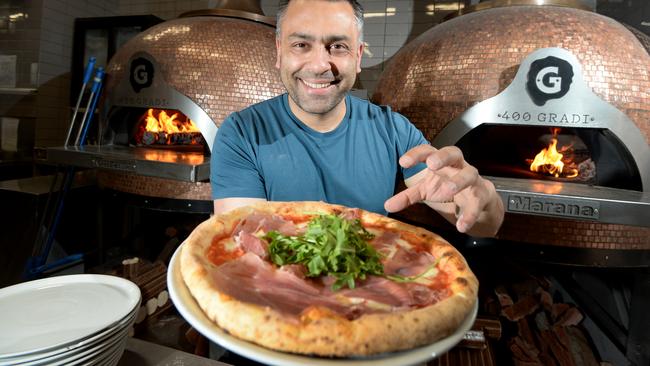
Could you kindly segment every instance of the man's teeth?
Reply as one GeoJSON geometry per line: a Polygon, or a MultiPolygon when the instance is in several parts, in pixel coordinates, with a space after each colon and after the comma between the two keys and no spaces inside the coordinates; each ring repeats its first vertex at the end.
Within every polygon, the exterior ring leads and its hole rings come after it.
{"type": "Polygon", "coordinates": [[[317,89],[324,88],[325,88],[331,85],[331,83],[311,83],[303,80],[304,83],[311,88],[317,89]]]}

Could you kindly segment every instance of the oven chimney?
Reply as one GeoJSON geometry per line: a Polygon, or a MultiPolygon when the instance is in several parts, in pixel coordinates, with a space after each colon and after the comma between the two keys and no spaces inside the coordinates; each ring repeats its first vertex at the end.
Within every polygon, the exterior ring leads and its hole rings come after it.
{"type": "Polygon", "coordinates": [[[261,0],[217,0],[214,9],[224,9],[237,10],[244,11],[261,15],[265,15],[264,14],[261,7],[261,0]]]}
{"type": "Polygon", "coordinates": [[[180,14],[179,18],[206,16],[217,16],[237,18],[256,21],[270,25],[275,27],[275,18],[265,16],[261,6],[261,0],[218,0],[213,8],[191,11],[180,14]]]}

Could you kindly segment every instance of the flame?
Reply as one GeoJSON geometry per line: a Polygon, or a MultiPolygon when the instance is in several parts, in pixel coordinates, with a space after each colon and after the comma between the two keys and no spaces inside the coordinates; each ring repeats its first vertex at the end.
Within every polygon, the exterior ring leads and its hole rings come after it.
{"type": "Polygon", "coordinates": [[[562,192],[563,188],[564,187],[562,183],[555,182],[551,182],[554,184],[550,185],[546,184],[535,183],[532,185],[534,193],[535,192],[541,192],[547,194],[558,194],[562,192]]]}
{"type": "Polygon", "coordinates": [[[148,109],[146,113],[142,115],[139,122],[137,131],[134,137],[136,144],[142,144],[147,146],[162,145],[200,145],[204,143],[200,131],[194,122],[178,111],[159,109],[148,109]]]}
{"type": "Polygon", "coordinates": [[[541,150],[535,157],[530,165],[530,170],[534,172],[539,172],[551,175],[555,177],[572,178],[577,177],[579,173],[578,169],[565,167],[566,164],[573,163],[571,158],[565,158],[563,153],[567,152],[571,146],[562,148],[558,151],[557,146],[558,142],[557,135],[560,129],[553,129],[553,136],[548,147],[541,150]]]}
{"type": "Polygon", "coordinates": [[[173,163],[184,163],[188,164],[197,165],[201,164],[205,162],[205,157],[201,154],[193,154],[189,153],[181,154],[173,153],[175,152],[160,150],[162,151],[147,151],[144,153],[144,157],[146,160],[159,161],[173,163]]]}
{"type": "Polygon", "coordinates": [[[154,132],[176,133],[193,132],[201,132],[196,126],[193,121],[187,118],[183,121],[178,119],[179,113],[173,113],[170,117],[166,110],[159,110],[158,116],[154,115],[154,109],[148,109],[145,119],[145,131],[154,132]]]}

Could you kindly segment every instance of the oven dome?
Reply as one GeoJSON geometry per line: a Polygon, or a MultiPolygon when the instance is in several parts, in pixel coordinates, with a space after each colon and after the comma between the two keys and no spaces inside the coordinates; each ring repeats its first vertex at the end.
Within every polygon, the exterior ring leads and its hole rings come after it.
{"type": "Polygon", "coordinates": [[[533,51],[541,48],[556,47],[565,49],[576,55],[582,67],[585,80],[594,93],[623,112],[638,125],[646,140],[650,141],[650,56],[641,41],[648,37],[637,37],[623,25],[612,19],[586,10],[558,5],[570,3],[566,1],[546,1],[540,6],[536,0],[519,0],[516,5],[506,6],[510,1],[480,3],[477,10],[449,20],[430,29],[398,51],[383,71],[372,98],[375,103],[384,104],[405,115],[432,141],[445,125],[470,107],[503,91],[512,81],[522,60],[533,51]]]}
{"type": "Polygon", "coordinates": [[[124,77],[129,78],[128,62],[133,55],[139,52],[146,52],[155,59],[166,83],[186,96],[203,109],[218,126],[231,113],[283,93],[284,89],[275,66],[275,26],[270,18],[244,10],[220,8],[189,12],[179,18],[161,23],[142,32],[130,40],[114,54],[108,65],[106,89],[109,94],[124,77]]]}
{"type": "MultiPolygon", "coordinates": [[[[258,0],[219,0],[213,9],[199,10],[182,14],[179,18],[161,23],[138,34],[118,49],[108,64],[105,91],[104,115],[108,114],[110,101],[115,101],[121,85],[129,83],[130,61],[139,55],[146,54],[155,60],[157,75],[161,75],[165,88],[171,88],[189,99],[193,105],[184,105],[194,111],[196,106],[209,117],[208,125],[213,123],[218,127],[229,114],[280,94],[285,90],[275,66],[275,21],[263,15],[258,0]]],[[[99,186],[135,195],[169,199],[209,201],[211,206],[211,189],[209,181],[186,181],[142,175],[107,169],[99,169],[98,174],[99,186]]],[[[189,111],[175,105],[171,107],[189,116],[189,111]]],[[[136,107],[146,108],[153,107],[143,104],[136,107]]],[[[192,211],[198,205],[189,205],[192,211]]],[[[110,122],[106,118],[103,123],[110,122]]]]}
{"type": "MultiPolygon", "coordinates": [[[[569,5],[573,2],[565,0],[504,0],[479,3],[472,11],[451,19],[428,30],[398,51],[386,66],[371,99],[376,103],[390,106],[410,119],[424,134],[429,141],[433,141],[447,125],[473,106],[499,94],[512,82],[522,61],[535,50],[554,47],[564,49],[576,56],[582,68],[582,75],[588,87],[600,98],[625,114],[640,130],[646,143],[650,143],[650,56],[647,50],[648,38],[607,17],[569,5]]],[[[643,227],[507,213],[498,237],[511,242],[594,249],[631,250],[650,249],[650,229],[643,227]]],[[[414,205],[396,215],[401,219],[431,227],[455,229],[421,205],[414,205]]]]}

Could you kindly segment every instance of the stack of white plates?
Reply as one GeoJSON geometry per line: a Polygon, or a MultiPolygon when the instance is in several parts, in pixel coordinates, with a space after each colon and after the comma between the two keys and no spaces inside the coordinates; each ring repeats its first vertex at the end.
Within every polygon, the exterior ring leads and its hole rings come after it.
{"type": "Polygon", "coordinates": [[[70,275],[50,278],[28,282],[0,289],[0,365],[113,365],[117,364],[123,352],[129,331],[135,319],[141,300],[140,290],[134,283],[119,277],[103,275],[70,275]]]}

